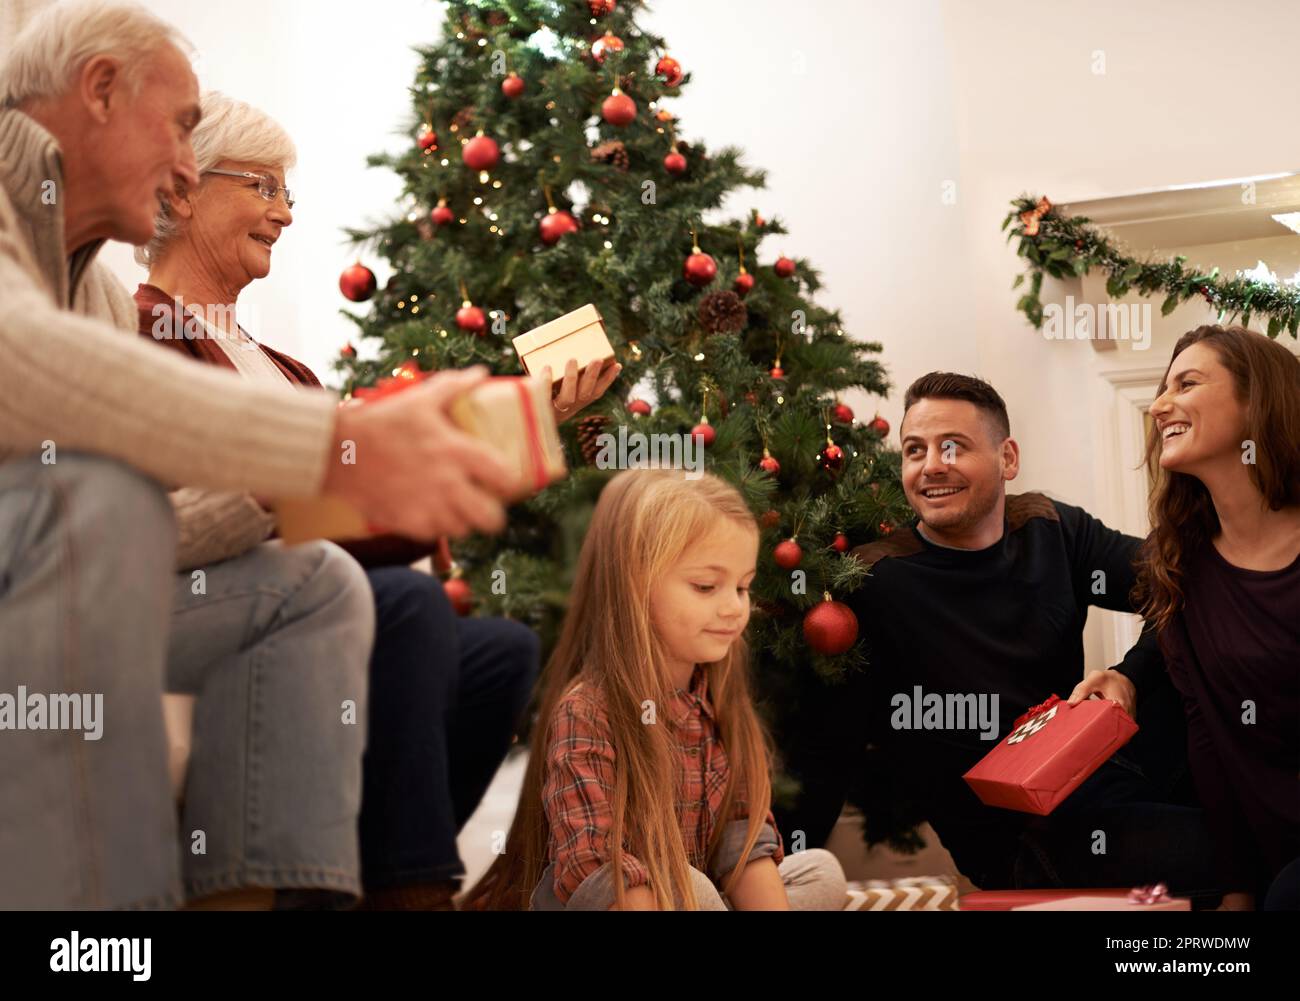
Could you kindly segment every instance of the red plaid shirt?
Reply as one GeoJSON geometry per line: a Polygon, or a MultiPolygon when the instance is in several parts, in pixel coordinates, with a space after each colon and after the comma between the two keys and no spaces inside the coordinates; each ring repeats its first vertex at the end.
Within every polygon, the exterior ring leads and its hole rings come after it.
{"type": "MultiPolygon", "coordinates": [[[[555,897],[565,903],[583,881],[611,859],[608,847],[616,756],[600,692],[580,683],[561,700],[552,719],[543,792],[544,810],[549,824],[548,857],[553,864],[555,897]]],[[[676,808],[690,866],[706,871],[708,844],[717,824],[730,768],[708,699],[706,672],[697,666],[689,691],[677,688],[665,715],[677,737],[682,760],[676,808]]],[[[649,882],[644,863],[625,850],[622,858],[627,889],[649,882]]],[[[748,808],[742,789],[733,806],[731,821],[748,819],[748,808]]],[[[771,855],[778,865],[784,856],[773,816],[769,810],[767,818],[777,842],[771,855]]]]}

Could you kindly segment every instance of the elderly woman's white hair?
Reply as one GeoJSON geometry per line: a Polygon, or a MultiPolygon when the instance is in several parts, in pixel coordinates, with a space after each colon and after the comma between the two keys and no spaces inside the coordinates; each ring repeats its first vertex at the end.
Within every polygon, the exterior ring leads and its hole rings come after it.
{"type": "MultiPolygon", "coordinates": [[[[191,135],[199,176],[224,160],[256,163],[287,170],[296,163],[296,148],[284,129],[270,117],[256,108],[216,91],[208,91],[201,99],[202,118],[191,135]]],[[[147,246],[136,248],[135,259],[140,264],[149,268],[168,243],[178,235],[179,227],[164,207],[156,218],[155,236],[147,246]]]]}
{"type": "Polygon", "coordinates": [[[174,27],[136,4],[113,0],[65,0],[42,9],[17,36],[0,66],[0,107],[15,107],[26,101],[63,95],[87,61],[96,55],[107,55],[121,62],[124,82],[132,96],[138,93],[141,71],[150,56],[169,42],[188,55],[194,48],[174,27]]]}

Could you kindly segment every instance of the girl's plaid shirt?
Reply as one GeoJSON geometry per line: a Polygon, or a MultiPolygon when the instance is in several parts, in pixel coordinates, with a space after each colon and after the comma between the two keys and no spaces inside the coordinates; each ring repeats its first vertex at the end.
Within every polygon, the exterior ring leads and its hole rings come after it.
{"type": "MultiPolygon", "coordinates": [[[[581,884],[609,862],[608,836],[612,821],[611,802],[615,780],[616,754],[600,693],[580,683],[561,700],[552,719],[542,796],[549,828],[547,857],[554,866],[554,892],[559,901],[566,903],[581,884]]],[[[708,698],[706,670],[697,666],[688,689],[677,689],[665,715],[677,736],[682,765],[676,806],[689,864],[718,882],[731,872],[743,847],[748,808],[743,793],[738,797],[712,866],[706,869],[708,844],[717,824],[729,773],[728,761],[708,698]]],[[[760,836],[747,861],[770,855],[778,865],[785,855],[770,809],[760,836]]],[[[643,885],[649,880],[645,865],[626,849],[622,857],[625,888],[643,885]]]]}

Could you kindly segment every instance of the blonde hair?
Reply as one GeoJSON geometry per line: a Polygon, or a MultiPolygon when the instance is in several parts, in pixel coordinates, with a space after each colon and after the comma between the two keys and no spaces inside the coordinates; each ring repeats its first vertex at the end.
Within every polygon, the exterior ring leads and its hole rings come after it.
{"type": "MultiPolygon", "coordinates": [[[[612,870],[621,875],[624,844],[647,866],[650,888],[660,909],[697,908],[675,807],[681,756],[669,727],[641,723],[643,699],[667,706],[674,689],[665,668],[665,650],[651,623],[651,590],[692,545],[725,519],[756,530],[753,515],[736,489],[709,473],[692,481],[679,470],[633,469],[616,475],[602,491],[581,551],[568,614],[543,676],[538,725],[534,729],[524,786],[504,852],[466,898],[466,906],[487,909],[525,909],[547,863],[548,829],[542,799],[551,724],[561,700],[579,683],[599,691],[616,751],[608,846],[612,870]]],[[[706,666],[711,704],[731,769],[708,855],[715,856],[723,826],[743,794],[749,810],[746,844],[725,885],[732,886],[758,838],[770,804],[770,749],[750,696],[748,650],[742,636],[721,661],[706,666]]],[[[622,877],[614,879],[617,904],[621,907],[625,893],[622,877]]]]}
{"type": "MultiPolygon", "coordinates": [[[[271,117],[258,109],[218,91],[208,91],[201,98],[201,118],[191,137],[199,175],[225,160],[258,163],[287,170],[297,162],[296,147],[285,130],[271,117]]],[[[181,230],[166,208],[161,208],[155,220],[155,237],[146,245],[136,248],[134,256],[138,264],[149,268],[181,230]]]]}
{"type": "Polygon", "coordinates": [[[101,55],[112,57],[121,64],[124,84],[132,98],[138,93],[141,70],[151,56],[168,43],[187,54],[194,49],[178,30],[137,4],[111,0],[69,0],[45,7],[20,31],[0,66],[0,108],[15,107],[26,101],[62,95],[73,84],[76,75],[90,58],[101,55]]]}

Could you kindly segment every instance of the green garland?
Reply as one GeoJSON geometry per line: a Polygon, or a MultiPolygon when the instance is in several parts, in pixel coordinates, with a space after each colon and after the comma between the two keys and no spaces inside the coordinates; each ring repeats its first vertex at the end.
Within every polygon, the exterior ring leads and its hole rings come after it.
{"type": "Polygon", "coordinates": [[[1028,261],[1026,272],[1018,276],[1012,287],[1019,288],[1029,277],[1029,289],[1015,305],[1037,329],[1042,327],[1043,313],[1040,292],[1044,272],[1055,278],[1081,277],[1098,267],[1107,272],[1107,294],[1117,299],[1133,288],[1145,296],[1163,293],[1162,315],[1169,315],[1179,304],[1198,295],[1218,310],[1218,321],[1238,316],[1242,325],[1248,327],[1252,316],[1268,317],[1267,336],[1275,339],[1284,328],[1296,339],[1300,323],[1300,289],[1238,277],[1221,279],[1218,267],[1205,274],[1185,268],[1186,257],[1179,255],[1167,261],[1137,260],[1125,254],[1084,216],[1062,217],[1048,199],[1025,196],[1012,200],[1012,209],[1001,224],[1009,239],[1020,237],[1018,255],[1028,261]]]}

